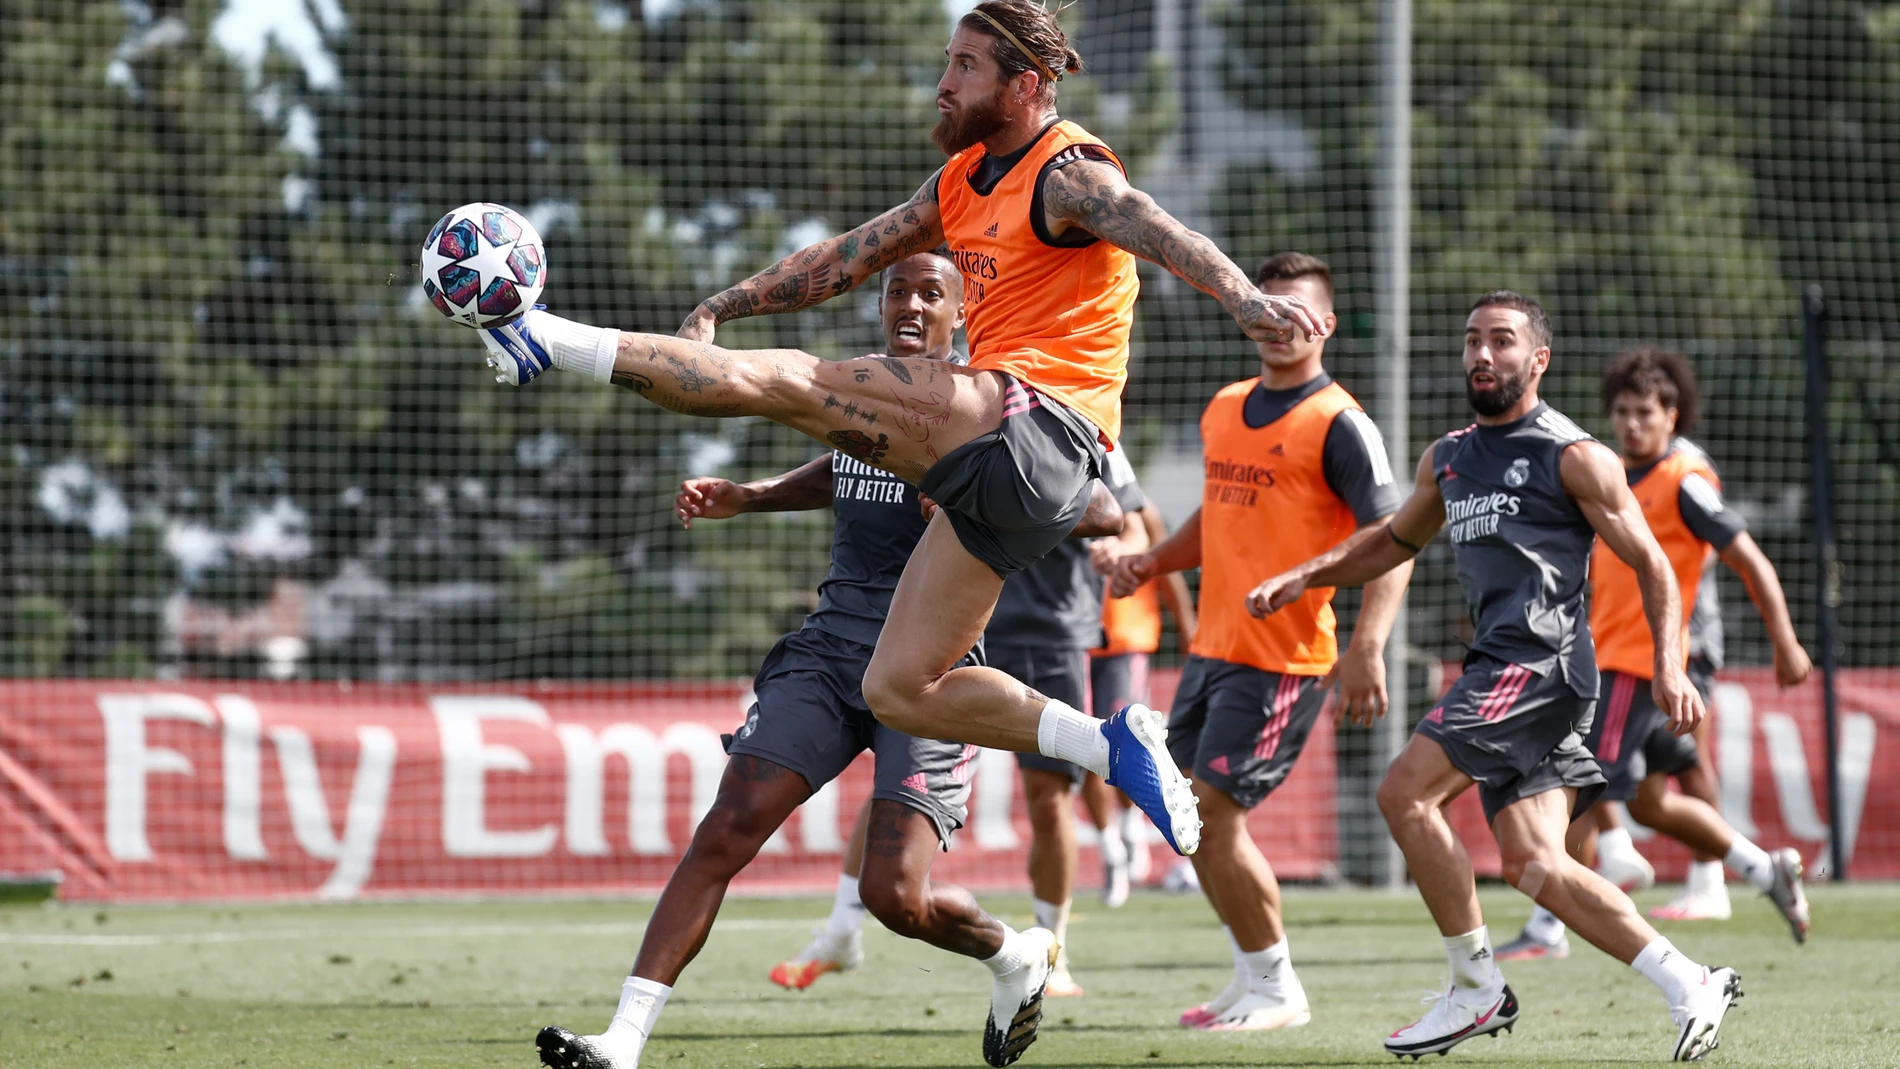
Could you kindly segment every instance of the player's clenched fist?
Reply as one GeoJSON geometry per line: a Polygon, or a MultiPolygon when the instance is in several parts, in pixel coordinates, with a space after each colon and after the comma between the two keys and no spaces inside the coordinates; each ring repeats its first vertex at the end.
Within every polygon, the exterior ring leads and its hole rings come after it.
{"type": "Polygon", "coordinates": [[[722,519],[731,518],[746,511],[747,497],[744,487],[725,479],[714,477],[698,477],[683,481],[673,506],[684,527],[689,529],[693,519],[722,519]]]}
{"type": "Polygon", "coordinates": [[[1116,560],[1108,573],[1110,581],[1110,590],[1113,597],[1120,598],[1130,597],[1143,583],[1157,575],[1158,565],[1153,553],[1141,553],[1122,557],[1116,560]]]}
{"type": "Polygon", "coordinates": [[[1263,582],[1253,589],[1247,596],[1246,602],[1249,613],[1256,618],[1264,618],[1292,603],[1302,595],[1306,588],[1306,580],[1291,573],[1286,573],[1263,582]]]}

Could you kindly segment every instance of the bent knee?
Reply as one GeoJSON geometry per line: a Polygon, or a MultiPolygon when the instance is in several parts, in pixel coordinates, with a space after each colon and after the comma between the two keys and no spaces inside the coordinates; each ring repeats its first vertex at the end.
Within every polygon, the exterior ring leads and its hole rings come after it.
{"type": "Polygon", "coordinates": [[[1376,804],[1389,825],[1395,825],[1417,821],[1425,818],[1430,806],[1426,800],[1420,797],[1405,784],[1389,776],[1380,783],[1375,795],[1376,804]]]}
{"type": "Polygon", "coordinates": [[[860,881],[859,897],[866,910],[888,929],[901,936],[912,937],[926,927],[929,909],[921,884],[905,879],[872,882],[860,881]]]}
{"type": "Polygon", "coordinates": [[[919,677],[899,667],[884,663],[874,656],[866,672],[862,685],[862,692],[866,703],[878,721],[888,727],[907,734],[918,735],[929,720],[922,701],[926,683],[919,677]]]}

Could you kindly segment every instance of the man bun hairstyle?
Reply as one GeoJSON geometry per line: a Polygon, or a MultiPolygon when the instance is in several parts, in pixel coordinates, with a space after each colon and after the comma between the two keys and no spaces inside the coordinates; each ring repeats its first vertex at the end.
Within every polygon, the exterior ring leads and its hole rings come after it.
{"type": "Polygon", "coordinates": [[[1618,396],[1625,393],[1655,397],[1662,407],[1677,409],[1676,434],[1687,435],[1699,417],[1699,389],[1693,369],[1686,357],[1681,353],[1650,346],[1642,346],[1623,351],[1614,357],[1604,373],[1601,392],[1602,406],[1607,415],[1618,396]]]}
{"type": "Polygon", "coordinates": [[[1330,301],[1335,296],[1334,283],[1329,265],[1323,260],[1315,256],[1300,252],[1290,251],[1275,254],[1264,260],[1255,272],[1254,279],[1255,286],[1263,286],[1269,281],[1294,281],[1299,279],[1312,278],[1320,281],[1330,301]]]}
{"type": "Polygon", "coordinates": [[[1472,305],[1467,314],[1484,307],[1501,307],[1519,311],[1527,315],[1534,348],[1550,346],[1553,334],[1549,318],[1544,308],[1536,300],[1513,291],[1500,289],[1483,294],[1472,305]]]}
{"type": "Polygon", "coordinates": [[[1041,80],[1036,97],[1045,102],[1054,102],[1057,83],[1064,75],[1082,72],[1083,64],[1080,54],[1072,47],[1056,19],[1062,8],[1050,10],[1035,0],[984,0],[959,21],[959,26],[987,36],[991,39],[991,54],[1007,80],[1027,71],[1035,71],[1041,80]]]}

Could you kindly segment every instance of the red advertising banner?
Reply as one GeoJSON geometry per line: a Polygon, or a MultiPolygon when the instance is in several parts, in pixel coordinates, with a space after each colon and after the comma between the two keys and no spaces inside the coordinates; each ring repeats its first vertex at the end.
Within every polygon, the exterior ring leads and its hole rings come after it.
{"type": "MultiPolygon", "coordinates": [[[[1722,812],[1736,830],[1766,848],[1795,847],[1807,861],[1811,879],[1825,872],[1829,827],[1825,778],[1826,752],[1821,690],[1817,681],[1786,690],[1778,687],[1769,668],[1743,668],[1724,671],[1716,683],[1708,741],[1719,776],[1722,812]]],[[[1900,669],[1864,669],[1844,671],[1839,678],[1841,815],[1850,875],[1858,879],[1900,879],[1900,669]]],[[[1450,815],[1480,874],[1498,875],[1499,857],[1473,790],[1452,805],[1450,815]]],[[[1691,857],[1687,848],[1630,824],[1638,846],[1664,881],[1681,880],[1691,857]]],[[[1446,686],[1457,677],[1457,665],[1446,668],[1446,686]]]]}
{"type": "MultiPolygon", "coordinates": [[[[341,899],[396,896],[653,893],[663,885],[715,794],[726,761],[719,736],[741,724],[750,700],[744,683],[567,685],[510,689],[405,685],[35,682],[0,683],[0,873],[60,871],[64,898],[87,900],[341,899]]],[[[858,807],[871,789],[869,754],[799,810],[736,885],[754,891],[830,891],[858,807]]],[[[970,821],[936,869],[941,878],[984,889],[1024,887],[1028,834],[1013,755],[985,751],[974,774],[970,821]]],[[[1264,850],[1286,878],[1313,879],[1328,873],[1337,852],[1332,738],[1318,729],[1293,777],[1257,815],[1264,850]]],[[[1153,681],[1164,708],[1175,683],[1172,672],[1153,681]]]]}

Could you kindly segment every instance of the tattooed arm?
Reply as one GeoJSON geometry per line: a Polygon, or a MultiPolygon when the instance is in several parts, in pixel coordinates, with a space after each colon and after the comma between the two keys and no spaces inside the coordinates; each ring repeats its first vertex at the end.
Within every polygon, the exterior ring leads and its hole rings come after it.
{"type": "Polygon", "coordinates": [[[698,305],[682,324],[678,336],[710,342],[718,325],[740,318],[797,311],[846,293],[890,265],[944,241],[937,194],[939,171],[905,202],[844,235],[811,245],[698,305]]]}
{"type": "Polygon", "coordinates": [[[1149,195],[1129,185],[1119,169],[1107,162],[1085,159],[1056,168],[1043,176],[1043,196],[1050,232],[1059,235],[1071,225],[1164,268],[1195,287],[1217,298],[1251,339],[1262,340],[1284,339],[1296,330],[1314,338],[1325,333],[1321,316],[1295,297],[1263,294],[1210,239],[1192,230],[1160,208],[1149,195]]]}
{"type": "Polygon", "coordinates": [[[1113,536],[1124,533],[1125,515],[1113,494],[1100,480],[1092,483],[1091,499],[1085,513],[1069,536],[1070,539],[1078,539],[1113,536]]]}

